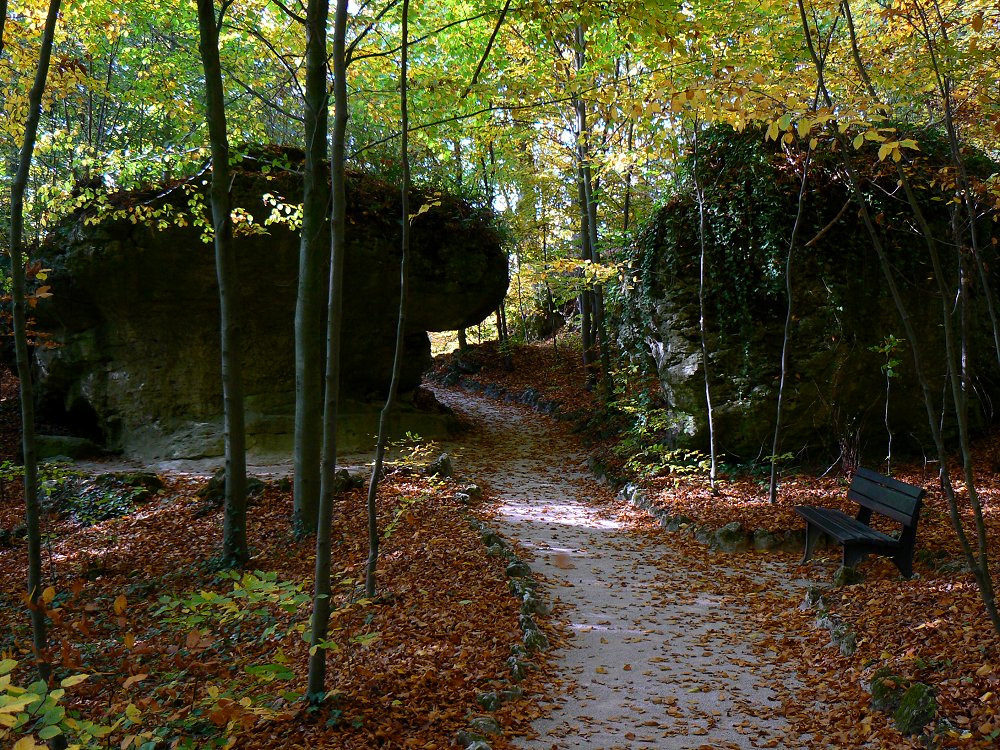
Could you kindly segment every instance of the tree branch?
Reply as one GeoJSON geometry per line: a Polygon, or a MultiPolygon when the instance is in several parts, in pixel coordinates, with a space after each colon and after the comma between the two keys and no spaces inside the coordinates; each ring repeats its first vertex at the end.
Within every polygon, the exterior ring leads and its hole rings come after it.
{"type": "Polygon", "coordinates": [[[278,6],[281,11],[287,16],[304,26],[306,25],[306,19],[302,16],[292,11],[289,7],[279,0],[272,0],[273,3],[278,6]]]}
{"type": "Polygon", "coordinates": [[[462,94],[460,98],[465,99],[477,82],[480,74],[495,42],[496,38],[511,5],[511,0],[506,0],[505,4],[502,10],[489,40],[470,82],[462,94]]]}

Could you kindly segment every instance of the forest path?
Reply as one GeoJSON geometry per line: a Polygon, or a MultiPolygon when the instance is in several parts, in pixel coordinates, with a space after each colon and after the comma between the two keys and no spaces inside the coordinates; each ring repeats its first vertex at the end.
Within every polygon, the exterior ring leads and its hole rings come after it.
{"type": "Polygon", "coordinates": [[[620,748],[711,749],[802,746],[809,738],[788,738],[778,695],[794,685],[794,667],[761,660],[751,642],[766,635],[755,630],[747,601],[755,592],[796,587],[787,581],[788,565],[752,555],[712,555],[702,546],[654,527],[646,514],[621,501],[587,471],[586,455],[566,426],[517,404],[504,404],[461,390],[436,387],[437,398],[472,421],[476,427],[461,438],[461,447],[449,446],[458,472],[487,486],[497,503],[495,527],[517,543],[534,571],[544,579],[543,588],[570,637],[555,656],[557,702],[534,726],[538,736],[521,740],[521,748],[614,750],[620,748]]]}

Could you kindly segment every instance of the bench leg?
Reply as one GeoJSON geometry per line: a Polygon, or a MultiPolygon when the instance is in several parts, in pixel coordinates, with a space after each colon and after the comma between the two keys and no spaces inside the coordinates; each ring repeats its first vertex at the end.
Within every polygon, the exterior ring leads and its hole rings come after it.
{"type": "Polygon", "coordinates": [[[913,575],[912,565],[913,557],[913,552],[912,550],[896,553],[891,558],[903,577],[909,580],[913,575]]]}
{"type": "Polygon", "coordinates": [[[820,529],[812,524],[807,522],[804,553],[802,559],[800,560],[800,564],[806,563],[812,556],[817,540],[821,533],[820,529]]]}

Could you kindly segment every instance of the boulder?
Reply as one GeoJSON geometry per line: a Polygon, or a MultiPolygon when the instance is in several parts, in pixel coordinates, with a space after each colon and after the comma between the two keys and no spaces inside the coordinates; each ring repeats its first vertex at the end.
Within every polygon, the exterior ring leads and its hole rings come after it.
{"type": "MultiPolygon", "coordinates": [[[[821,148],[813,153],[796,248],[792,258],[793,317],[784,397],[782,446],[787,450],[812,449],[814,458],[844,456],[880,460],[886,455],[886,392],[894,452],[920,455],[931,447],[927,415],[906,336],[872,242],[851,200],[838,154],[821,148]]],[[[765,142],[762,132],[715,128],[699,140],[706,148],[701,160],[706,215],[705,326],[717,448],[731,457],[749,459],[771,453],[787,304],[785,274],[789,241],[797,212],[803,154],[791,146],[765,142]]],[[[618,331],[622,346],[657,372],[668,429],[662,439],[668,446],[708,449],[708,426],[699,314],[700,245],[698,204],[692,180],[684,179],[640,234],[626,259],[636,283],[628,288],[618,331]]],[[[941,395],[946,371],[940,299],[924,240],[913,231],[911,209],[897,196],[895,165],[876,160],[866,147],[855,154],[857,169],[865,176],[867,196],[918,339],[932,394],[941,395]]],[[[991,411],[984,408],[1000,399],[1000,378],[980,277],[974,270],[965,279],[970,286],[971,420],[976,428],[989,423],[991,411]]],[[[952,244],[948,189],[933,188],[936,172],[948,159],[944,142],[932,133],[918,133],[922,155],[911,165],[924,202],[923,209],[942,247],[952,244]]],[[[1000,287],[1000,264],[996,264],[997,225],[984,220],[980,235],[993,292],[1000,287]]],[[[987,160],[969,153],[969,171],[982,178],[996,170],[987,160]]]]}
{"type": "Polygon", "coordinates": [[[896,727],[903,735],[912,736],[920,734],[929,723],[935,718],[938,708],[934,688],[922,682],[915,682],[903,693],[898,707],[893,714],[893,719],[896,727]]]}
{"type": "MultiPolygon", "coordinates": [[[[191,458],[222,453],[219,309],[214,253],[196,222],[205,218],[206,177],[189,184],[175,184],[145,193],[118,194],[104,200],[104,208],[85,207],[55,230],[41,253],[52,294],[36,310],[39,329],[51,335],[55,347],[37,349],[38,398],[42,416],[109,447],[147,458],[191,458]],[[143,210],[171,214],[175,218],[141,218],[143,210]]],[[[249,158],[235,173],[232,196],[248,217],[236,239],[242,315],[242,351],[248,442],[252,453],[285,452],[291,444],[294,409],[294,317],[300,236],[285,224],[266,224],[274,208],[268,201],[294,205],[301,201],[301,174],[294,168],[267,168],[249,158]]],[[[507,259],[490,213],[452,197],[413,190],[411,206],[432,206],[412,221],[412,263],[400,406],[392,422],[393,431],[439,436],[448,419],[443,408],[414,403],[413,394],[431,357],[427,332],[474,326],[496,308],[508,288],[507,259]]],[[[348,183],[348,240],[345,262],[340,448],[364,448],[376,428],[378,407],[390,380],[398,308],[400,201],[398,189],[371,176],[351,174],[348,183]]]]}

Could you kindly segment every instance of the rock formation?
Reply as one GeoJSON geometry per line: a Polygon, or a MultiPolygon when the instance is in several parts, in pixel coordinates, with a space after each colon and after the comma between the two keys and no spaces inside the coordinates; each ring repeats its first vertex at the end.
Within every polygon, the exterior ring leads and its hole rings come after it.
{"type": "MultiPolygon", "coordinates": [[[[781,452],[811,449],[813,458],[834,459],[841,450],[876,462],[886,456],[887,354],[877,350],[896,337],[887,399],[895,452],[933,454],[925,408],[914,371],[911,351],[873,246],[848,192],[837,154],[813,154],[798,241],[792,258],[793,318],[781,452]]],[[[709,370],[718,447],[732,459],[751,460],[771,454],[786,307],[785,262],[797,205],[803,153],[764,142],[761,132],[738,134],[718,129],[704,139],[702,160],[707,242],[705,299],[709,370]]],[[[629,293],[619,338],[639,358],[653,363],[662,387],[663,406],[673,423],[666,443],[707,449],[708,427],[699,324],[699,217],[691,182],[681,185],[649,224],[628,256],[636,283],[629,293]]],[[[855,158],[868,176],[866,190],[916,330],[934,395],[940,400],[945,369],[940,297],[933,279],[924,241],[914,230],[909,208],[896,193],[895,166],[860,151],[855,158]]],[[[1000,395],[996,355],[978,278],[973,271],[967,280],[972,289],[973,422],[982,425],[992,417],[989,407],[1000,395]]],[[[938,239],[946,248],[952,237],[946,192],[931,188],[939,166],[948,158],[928,135],[920,139],[924,151],[912,168],[938,239]]],[[[995,255],[994,225],[985,220],[980,242],[995,255]]],[[[995,263],[991,281],[994,294],[1000,285],[995,263]]],[[[981,161],[972,168],[989,173],[993,166],[981,161]]]]}
{"type": "MultiPolygon", "coordinates": [[[[37,307],[39,327],[51,333],[58,346],[37,351],[41,413],[111,448],[146,457],[192,457],[222,452],[217,288],[213,250],[192,222],[205,208],[189,204],[204,194],[200,178],[194,189],[178,184],[155,193],[114,195],[108,200],[114,215],[95,221],[96,209],[84,209],[54,232],[43,253],[53,296],[37,307]],[[175,214],[157,227],[157,218],[141,217],[134,224],[129,217],[140,211],[175,214]]],[[[264,196],[292,206],[301,200],[300,178],[291,169],[265,169],[247,159],[233,184],[234,204],[245,209],[257,231],[238,236],[239,278],[244,302],[243,358],[249,446],[256,452],[284,451],[290,447],[294,408],[294,321],[299,235],[283,224],[264,225],[273,208],[264,196]]],[[[508,288],[507,258],[488,213],[451,197],[414,191],[410,205],[435,204],[413,220],[410,298],[399,430],[414,430],[425,437],[440,427],[440,419],[411,404],[430,356],[428,333],[475,325],[496,308],[508,288]]],[[[349,177],[342,394],[346,401],[341,429],[344,448],[362,447],[375,428],[374,407],[389,385],[398,306],[400,201],[398,189],[367,175],[354,174],[349,177]]]]}

